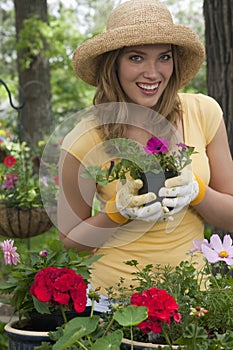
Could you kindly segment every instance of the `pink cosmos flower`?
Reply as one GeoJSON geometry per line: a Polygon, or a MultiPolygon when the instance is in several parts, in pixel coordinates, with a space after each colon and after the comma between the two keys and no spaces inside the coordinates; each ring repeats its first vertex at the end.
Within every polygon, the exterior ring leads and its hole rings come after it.
{"type": "Polygon", "coordinates": [[[230,236],[231,235],[225,235],[222,242],[220,238],[217,234],[215,234],[211,236],[209,245],[203,244],[201,247],[203,253],[207,260],[211,263],[215,263],[219,261],[225,261],[227,265],[233,265],[233,249],[232,240],[230,236]]]}
{"type": "Polygon", "coordinates": [[[18,247],[14,247],[14,240],[3,240],[5,241],[1,242],[1,246],[4,256],[4,260],[6,265],[17,265],[19,261],[19,254],[16,252],[17,248],[18,247]]]}
{"type": "Polygon", "coordinates": [[[202,252],[202,245],[205,245],[210,246],[210,244],[207,239],[202,240],[204,241],[194,240],[193,241],[194,248],[190,249],[190,253],[193,253],[199,251],[197,252],[202,252]]]}

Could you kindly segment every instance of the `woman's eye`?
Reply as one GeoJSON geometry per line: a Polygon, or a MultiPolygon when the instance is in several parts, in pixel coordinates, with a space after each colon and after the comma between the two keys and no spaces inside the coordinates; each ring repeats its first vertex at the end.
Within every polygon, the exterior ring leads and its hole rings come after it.
{"type": "Polygon", "coordinates": [[[135,62],[137,62],[141,61],[142,57],[138,55],[132,55],[134,56],[130,56],[129,59],[135,62]]]}
{"type": "Polygon", "coordinates": [[[160,56],[160,60],[163,61],[167,61],[173,57],[169,54],[165,54],[165,55],[160,56]]]}

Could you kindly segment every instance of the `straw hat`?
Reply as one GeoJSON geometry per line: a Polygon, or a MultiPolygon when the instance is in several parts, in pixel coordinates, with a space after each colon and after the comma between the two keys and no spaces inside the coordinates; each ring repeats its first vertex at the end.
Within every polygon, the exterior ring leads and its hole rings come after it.
{"type": "Polygon", "coordinates": [[[178,46],[178,56],[181,61],[182,72],[181,73],[181,87],[187,84],[195,75],[199,69],[204,59],[205,55],[204,48],[199,38],[192,29],[187,26],[173,23],[172,17],[169,11],[165,5],[156,0],[130,0],[120,5],[113,10],[110,15],[107,24],[107,28],[105,32],[101,33],[86,41],[79,47],[75,50],[73,57],[73,67],[76,73],[82,80],[91,85],[96,86],[96,73],[101,63],[101,54],[127,46],[162,43],[173,44],[178,46]]]}

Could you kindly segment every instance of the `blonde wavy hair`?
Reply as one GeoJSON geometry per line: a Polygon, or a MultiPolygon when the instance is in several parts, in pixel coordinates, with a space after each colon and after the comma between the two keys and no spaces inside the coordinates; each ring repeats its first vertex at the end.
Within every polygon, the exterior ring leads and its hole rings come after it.
{"type": "MultiPolygon", "coordinates": [[[[102,60],[98,71],[97,86],[93,102],[95,106],[103,103],[118,102],[130,102],[120,85],[117,73],[117,59],[121,50],[122,49],[108,52],[102,55],[102,60]]],[[[175,126],[180,119],[182,114],[180,101],[178,95],[178,91],[180,84],[180,63],[178,59],[177,47],[173,44],[172,46],[174,69],[168,84],[166,88],[155,106],[150,108],[165,117],[175,126]]],[[[101,125],[100,129],[104,139],[110,139],[114,137],[125,137],[126,126],[118,123],[112,124],[107,123],[107,115],[103,115],[98,117],[101,118],[101,125]]]]}

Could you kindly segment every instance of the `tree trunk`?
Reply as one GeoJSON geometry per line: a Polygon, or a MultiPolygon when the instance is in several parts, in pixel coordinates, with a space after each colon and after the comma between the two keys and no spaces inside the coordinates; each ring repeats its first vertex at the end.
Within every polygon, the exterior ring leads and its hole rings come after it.
{"type": "MultiPolygon", "coordinates": [[[[24,108],[19,112],[19,137],[21,141],[24,140],[31,146],[37,146],[38,141],[44,139],[44,135],[49,133],[51,124],[51,105],[50,100],[51,96],[50,79],[50,72],[48,58],[45,57],[42,50],[33,55],[30,56],[30,66],[25,68],[22,64],[25,60],[25,53],[29,50],[30,44],[35,39],[32,33],[30,40],[28,42],[28,48],[24,46],[24,47],[17,50],[18,71],[19,79],[19,95],[21,101],[23,96],[26,101],[24,108]]],[[[47,0],[14,0],[16,25],[17,43],[19,40],[19,34],[23,27],[24,20],[36,15],[38,19],[44,22],[48,22],[47,9],[47,0]]],[[[44,44],[46,47],[46,43],[44,39],[44,44]]]]}
{"type": "MultiPolygon", "coordinates": [[[[233,24],[232,20],[233,16],[233,4],[232,0],[204,0],[205,35],[206,42],[207,64],[207,84],[208,94],[216,99],[219,103],[223,110],[231,152],[233,155],[233,24]]],[[[221,238],[228,232],[215,227],[211,232],[219,234],[221,238]]],[[[233,239],[233,233],[230,234],[233,239]]]]}
{"type": "Polygon", "coordinates": [[[226,125],[231,151],[233,155],[233,20],[232,22],[233,14],[233,0],[204,0],[205,35],[206,42],[207,64],[207,82],[208,94],[216,99],[222,108],[224,113],[224,117],[226,125]]]}

